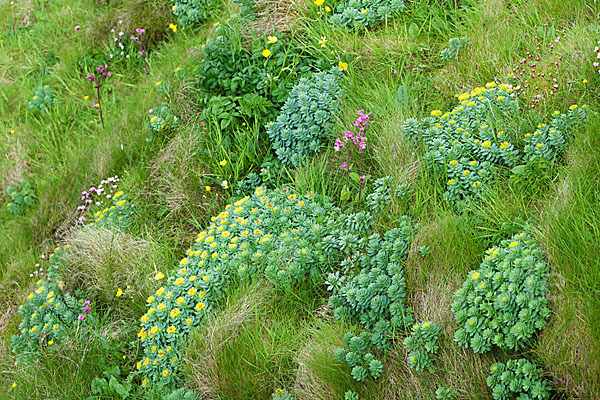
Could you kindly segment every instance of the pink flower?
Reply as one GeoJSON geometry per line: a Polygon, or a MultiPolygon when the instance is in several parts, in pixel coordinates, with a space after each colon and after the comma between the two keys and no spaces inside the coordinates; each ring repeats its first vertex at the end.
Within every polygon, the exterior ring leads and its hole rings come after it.
{"type": "Polygon", "coordinates": [[[347,169],[347,162],[343,162],[340,166],[339,168],[342,169],[347,169]]]}
{"type": "Polygon", "coordinates": [[[392,72],[393,75],[397,75],[397,71],[395,68],[392,72]]]}
{"type": "Polygon", "coordinates": [[[365,176],[364,174],[360,176],[360,181],[363,182],[365,180],[366,176],[366,174],[365,176]]]}
{"type": "Polygon", "coordinates": [[[346,143],[339,138],[336,138],[335,144],[334,147],[335,151],[339,151],[343,148],[345,147],[346,143]]]}
{"type": "Polygon", "coordinates": [[[78,320],[85,320],[86,318],[84,315],[80,314],[79,313],[78,320]]]}
{"type": "Polygon", "coordinates": [[[74,28],[75,31],[79,31],[80,30],[80,26],[78,25],[77,24],[74,28]]]}

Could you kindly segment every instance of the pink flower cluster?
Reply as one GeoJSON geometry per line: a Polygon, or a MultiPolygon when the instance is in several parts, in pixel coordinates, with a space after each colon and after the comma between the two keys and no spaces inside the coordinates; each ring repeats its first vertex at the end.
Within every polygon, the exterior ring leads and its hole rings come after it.
{"type": "Polygon", "coordinates": [[[82,212],[81,216],[77,219],[81,222],[85,222],[85,212],[90,205],[94,204],[99,207],[102,205],[101,199],[105,198],[109,201],[111,199],[115,190],[118,188],[119,178],[116,174],[114,177],[110,177],[101,181],[97,188],[96,187],[92,187],[87,190],[82,191],[81,198],[83,204],[77,207],[77,210],[82,212]],[[96,199],[93,199],[95,195],[96,199]]]}
{"type": "MultiPolygon", "coordinates": [[[[594,67],[597,68],[600,66],[600,62],[597,60],[600,60],[600,49],[597,45],[594,50],[594,53],[598,53],[596,55],[596,60],[593,64],[594,67]]],[[[600,74],[600,69],[599,70],[598,68],[597,73],[600,74]]],[[[597,43],[600,44],[600,41],[597,43]]]]}
{"type": "Polygon", "coordinates": [[[86,318],[86,314],[89,314],[92,310],[90,306],[91,306],[91,302],[88,300],[86,300],[84,304],[84,306],[82,310],[83,314],[79,314],[78,319],[79,320],[85,320],[86,318]]]}
{"type": "MultiPolygon", "coordinates": [[[[336,138],[334,146],[334,151],[340,151],[347,147],[350,154],[352,150],[351,145],[356,146],[361,154],[367,149],[367,138],[364,136],[367,125],[374,121],[369,120],[371,113],[364,114],[364,110],[359,110],[356,115],[360,115],[354,123],[354,127],[359,127],[359,131],[356,134],[351,131],[343,131],[344,136],[336,138]]],[[[340,169],[348,169],[348,162],[344,162],[340,165],[340,169]]]]}

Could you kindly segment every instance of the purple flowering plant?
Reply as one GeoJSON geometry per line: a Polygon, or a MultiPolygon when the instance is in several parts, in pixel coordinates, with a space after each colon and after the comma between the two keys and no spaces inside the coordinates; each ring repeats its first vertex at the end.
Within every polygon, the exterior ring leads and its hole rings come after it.
{"type": "Polygon", "coordinates": [[[138,44],[138,45],[140,49],[138,52],[144,63],[145,71],[147,75],[149,75],[149,71],[148,64],[146,58],[147,55],[143,42],[145,31],[146,30],[142,28],[138,28],[134,31],[136,32],[138,36],[132,34],[130,38],[130,40],[131,40],[138,44]]]}
{"type": "Polygon", "coordinates": [[[365,134],[367,126],[373,122],[370,118],[371,112],[365,113],[363,109],[357,112],[358,117],[354,123],[354,127],[358,127],[358,132],[348,131],[343,131],[343,136],[336,138],[334,145],[334,151],[339,152],[346,151],[345,159],[339,167],[346,175],[346,182],[342,191],[341,200],[349,200],[350,194],[348,187],[351,178],[359,185],[360,189],[359,198],[362,193],[363,183],[366,179],[363,169],[364,167],[364,153],[368,148],[365,134]],[[352,167],[352,154],[358,152],[360,159],[360,166],[357,172],[351,171],[352,167]]]}
{"type": "Polygon", "coordinates": [[[111,73],[108,69],[107,65],[101,65],[96,68],[97,74],[88,73],[85,78],[94,84],[97,92],[97,103],[93,104],[91,108],[98,108],[100,116],[102,125],[104,128],[103,112],[102,114],[100,89],[107,79],[111,77],[111,73]]]}

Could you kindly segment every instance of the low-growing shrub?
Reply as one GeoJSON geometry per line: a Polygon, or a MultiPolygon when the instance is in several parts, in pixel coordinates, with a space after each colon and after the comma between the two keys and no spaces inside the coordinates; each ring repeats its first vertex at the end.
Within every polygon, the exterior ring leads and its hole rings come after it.
{"type": "Polygon", "coordinates": [[[421,324],[415,324],[412,329],[411,335],[405,338],[403,343],[408,351],[408,365],[418,371],[426,369],[433,370],[433,363],[431,356],[437,353],[439,349],[438,340],[441,329],[437,324],[430,322],[425,322],[421,324]]]}
{"type": "Polygon", "coordinates": [[[40,85],[34,90],[34,94],[32,98],[28,103],[29,109],[36,113],[45,113],[49,111],[52,106],[59,101],[54,97],[54,92],[52,88],[47,85],[40,85]]]}
{"type": "Polygon", "coordinates": [[[25,213],[27,209],[35,205],[35,191],[33,187],[30,183],[24,180],[19,183],[21,187],[19,191],[17,188],[9,186],[6,190],[7,193],[11,199],[7,206],[9,212],[14,215],[21,215],[25,213]]]}
{"type": "Polygon", "coordinates": [[[548,274],[548,267],[539,248],[527,234],[521,233],[508,240],[501,242],[500,246],[490,248],[479,269],[469,273],[469,277],[455,295],[455,300],[451,307],[459,327],[454,340],[461,346],[470,347],[477,353],[487,352],[495,345],[503,349],[518,350],[531,345],[536,332],[544,328],[550,316],[546,294],[546,281],[548,274]]]}
{"type": "Polygon", "coordinates": [[[161,103],[160,105],[150,110],[149,111],[149,120],[147,124],[148,129],[155,134],[164,133],[169,132],[178,128],[179,124],[179,119],[174,115],[172,113],[170,109],[166,103],[161,103]]]}
{"type": "Polygon", "coordinates": [[[440,53],[440,58],[445,61],[449,61],[458,57],[460,50],[464,47],[470,45],[470,41],[465,37],[459,38],[460,37],[455,37],[450,39],[448,43],[448,47],[444,48],[440,53]]]}
{"type": "Polygon", "coordinates": [[[173,14],[177,17],[177,21],[179,25],[184,28],[200,24],[211,18],[217,17],[220,13],[223,6],[223,0],[175,0],[172,9],[173,14]]]}
{"type": "Polygon", "coordinates": [[[358,336],[350,332],[345,335],[344,340],[347,348],[339,348],[335,350],[335,358],[340,362],[347,364],[351,369],[351,375],[357,381],[363,381],[369,377],[376,379],[383,373],[383,363],[375,358],[375,356],[369,351],[372,346],[372,336],[369,332],[365,331],[358,336]]]}
{"type": "Polygon", "coordinates": [[[406,6],[403,0],[345,0],[335,8],[335,12],[330,18],[330,23],[351,29],[372,28],[381,22],[395,18],[404,12],[406,6]]]}
{"type": "Polygon", "coordinates": [[[266,129],[276,154],[283,164],[296,167],[300,165],[310,156],[318,152],[330,137],[333,132],[336,114],[339,109],[339,98],[342,92],[339,83],[341,75],[339,69],[334,68],[328,72],[316,73],[307,78],[302,78],[294,87],[275,121],[268,124],[266,129]]]}
{"type": "Polygon", "coordinates": [[[297,196],[286,189],[268,191],[259,186],[254,193],[230,204],[217,216],[211,218],[213,223],[204,231],[199,234],[195,244],[168,277],[160,271],[155,278],[162,286],[147,300],[149,309],[141,319],[141,329],[138,335],[144,349],[144,358],[137,363],[137,368],[144,378],[143,386],[152,382],[164,385],[177,381],[183,341],[188,337],[191,329],[203,321],[207,312],[220,306],[230,286],[236,282],[266,278],[280,290],[289,291],[295,285],[309,278],[319,282],[324,271],[336,258],[325,250],[321,244],[326,233],[325,223],[333,209],[330,203],[323,201],[316,195],[297,196]]]}
{"type": "MultiPolygon", "coordinates": [[[[378,234],[374,234],[365,239],[360,240],[357,234],[345,234],[340,236],[338,243],[342,252],[347,252],[356,245],[360,251],[354,251],[342,264],[347,271],[345,275],[330,273],[328,277],[329,290],[333,292],[328,304],[334,309],[335,318],[349,322],[358,322],[371,333],[370,337],[371,343],[381,350],[389,347],[396,331],[404,330],[413,323],[412,313],[404,303],[406,297],[404,272],[402,266],[408,254],[411,229],[408,217],[404,217],[398,223],[399,227],[386,232],[383,238],[378,234]]],[[[352,220],[361,216],[356,214],[348,217],[347,223],[354,225],[352,220]]]]}
{"type": "Polygon", "coordinates": [[[524,122],[520,113],[518,100],[512,85],[489,82],[485,87],[479,87],[468,93],[464,93],[459,96],[460,105],[449,112],[444,113],[440,110],[431,111],[431,116],[422,120],[407,119],[403,126],[404,135],[415,142],[424,143],[426,150],[426,163],[436,176],[446,181],[445,199],[452,204],[458,206],[470,199],[475,199],[483,196],[486,187],[491,187],[494,181],[493,177],[497,167],[510,167],[543,161],[553,162],[562,157],[569,137],[575,128],[586,121],[585,106],[572,105],[566,114],[555,111],[549,124],[539,123],[533,133],[521,134],[524,122]]]}
{"type": "Polygon", "coordinates": [[[72,296],[62,292],[61,270],[64,253],[69,249],[57,248],[48,258],[48,264],[46,277],[37,281],[35,290],[27,296],[27,303],[19,307],[19,312],[24,317],[19,326],[19,333],[11,338],[14,352],[19,356],[26,357],[42,348],[53,346],[57,344],[77,326],[86,323],[87,315],[91,310],[88,302],[79,301],[72,296]]]}
{"type": "Polygon", "coordinates": [[[509,360],[506,364],[498,363],[492,365],[490,375],[487,379],[487,384],[492,390],[492,397],[496,400],[525,399],[536,400],[544,400],[550,398],[550,391],[548,386],[542,376],[541,372],[533,362],[525,359],[509,360]]]}

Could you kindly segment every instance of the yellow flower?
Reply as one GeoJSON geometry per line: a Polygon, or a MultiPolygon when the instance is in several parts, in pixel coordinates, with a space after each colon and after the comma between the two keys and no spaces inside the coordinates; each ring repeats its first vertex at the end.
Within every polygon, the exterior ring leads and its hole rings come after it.
{"type": "Polygon", "coordinates": [[[476,188],[480,186],[481,184],[481,182],[479,181],[477,181],[473,183],[473,186],[476,188]]]}
{"type": "Polygon", "coordinates": [[[185,279],[181,277],[179,278],[177,278],[174,283],[176,285],[180,285],[184,283],[185,281],[185,279]]]}
{"type": "Polygon", "coordinates": [[[205,293],[206,292],[202,291],[198,293],[198,297],[201,299],[204,298],[205,294],[205,293]]]}
{"type": "Polygon", "coordinates": [[[164,278],[164,274],[162,272],[158,272],[155,277],[155,280],[160,280],[164,278]]]}
{"type": "Polygon", "coordinates": [[[431,113],[432,118],[433,117],[437,117],[441,115],[442,115],[442,111],[440,110],[435,110],[431,111],[431,113]]]}
{"type": "Polygon", "coordinates": [[[449,185],[455,185],[455,183],[456,183],[454,179],[450,179],[448,182],[449,185]]]}
{"type": "Polygon", "coordinates": [[[208,281],[210,280],[210,276],[207,275],[202,277],[203,281],[208,281]]]}
{"type": "Polygon", "coordinates": [[[325,6],[325,11],[327,12],[331,12],[332,11],[330,7],[329,6],[325,6]]]}
{"type": "Polygon", "coordinates": [[[339,71],[347,71],[348,69],[348,63],[341,61],[338,64],[339,71]]]}
{"type": "Polygon", "coordinates": [[[166,369],[162,372],[162,376],[164,377],[168,376],[169,372],[169,371],[170,370],[166,369]]]}
{"type": "Polygon", "coordinates": [[[505,97],[503,96],[498,96],[497,99],[499,101],[501,101],[505,99],[505,97]]]}
{"type": "Polygon", "coordinates": [[[189,325],[192,324],[193,321],[192,318],[187,318],[185,322],[189,325]]]}
{"type": "Polygon", "coordinates": [[[205,303],[201,302],[197,303],[197,304],[195,308],[198,311],[200,311],[205,308],[205,303]]]}
{"type": "Polygon", "coordinates": [[[587,79],[583,79],[582,83],[583,81],[583,84],[587,84],[588,83],[587,79]]]}
{"type": "Polygon", "coordinates": [[[88,100],[89,98],[90,97],[86,95],[85,97],[84,95],[84,100],[88,100]]]}
{"type": "Polygon", "coordinates": [[[155,122],[158,118],[157,116],[154,116],[151,118],[151,122],[155,122]]]}
{"type": "Polygon", "coordinates": [[[225,166],[227,163],[228,162],[224,159],[220,161],[219,164],[221,166],[225,166]]]}
{"type": "Polygon", "coordinates": [[[120,200],[115,203],[116,206],[122,206],[126,204],[127,200],[125,199],[121,200],[120,200]]]}
{"type": "Polygon", "coordinates": [[[122,292],[121,288],[118,288],[116,293],[116,297],[121,297],[122,293],[122,292]]]}
{"type": "Polygon", "coordinates": [[[266,58],[267,58],[271,55],[271,51],[268,49],[264,49],[262,52],[262,56],[266,58]]]}
{"type": "Polygon", "coordinates": [[[489,82],[485,84],[486,88],[491,88],[496,86],[496,83],[492,81],[493,82],[489,82]]]}
{"type": "Polygon", "coordinates": [[[570,106],[569,109],[570,110],[575,110],[578,106],[575,104],[574,104],[570,106]]]}
{"type": "Polygon", "coordinates": [[[327,42],[327,40],[325,36],[322,36],[320,41],[319,42],[321,45],[321,47],[325,47],[325,46],[327,42]]]}
{"type": "Polygon", "coordinates": [[[177,25],[172,23],[171,24],[170,22],[169,27],[173,32],[177,32],[177,25]]]}
{"type": "Polygon", "coordinates": [[[167,333],[171,334],[175,332],[176,330],[176,328],[172,325],[167,328],[167,333]]]}
{"type": "Polygon", "coordinates": [[[470,277],[474,280],[476,280],[480,277],[480,273],[479,272],[476,272],[470,277]]]}
{"type": "Polygon", "coordinates": [[[361,10],[361,14],[363,14],[363,15],[367,13],[367,11],[368,10],[365,9],[361,10]]]}
{"type": "Polygon", "coordinates": [[[51,340],[48,342],[48,346],[49,344],[50,346],[54,344],[54,342],[55,341],[51,340]]]}
{"type": "Polygon", "coordinates": [[[268,36],[267,38],[269,43],[272,44],[276,43],[278,40],[279,39],[275,36],[268,36]]]}
{"type": "Polygon", "coordinates": [[[514,241],[510,243],[509,246],[511,248],[515,247],[519,245],[519,242],[515,241],[514,241]]]}
{"type": "Polygon", "coordinates": [[[171,310],[170,314],[169,314],[171,318],[175,318],[176,317],[181,313],[179,309],[177,308],[173,308],[175,309],[171,310]]]}
{"type": "Polygon", "coordinates": [[[505,149],[508,148],[509,144],[508,142],[502,142],[500,146],[501,149],[505,149]]]}
{"type": "Polygon", "coordinates": [[[296,204],[300,207],[301,207],[305,204],[304,201],[300,201],[296,204]]]}
{"type": "Polygon", "coordinates": [[[324,1],[325,0],[314,0],[314,4],[318,6],[319,6],[323,5],[324,1]]]}
{"type": "Polygon", "coordinates": [[[15,388],[17,386],[16,382],[13,382],[11,386],[13,387],[11,388],[15,388]]]}
{"type": "Polygon", "coordinates": [[[464,101],[469,99],[470,98],[470,94],[468,93],[464,93],[458,96],[458,98],[459,101],[464,101]]]}
{"type": "Polygon", "coordinates": [[[216,27],[220,25],[220,21],[219,23],[218,21],[214,23],[213,26],[216,27]]]}
{"type": "Polygon", "coordinates": [[[487,148],[491,146],[491,142],[490,142],[486,140],[487,141],[482,142],[482,147],[487,148]]]}
{"type": "Polygon", "coordinates": [[[157,306],[157,310],[161,311],[166,308],[166,304],[162,303],[157,306]]]}
{"type": "Polygon", "coordinates": [[[464,175],[465,175],[465,176],[470,174],[470,170],[465,170],[461,173],[464,175]]]}

